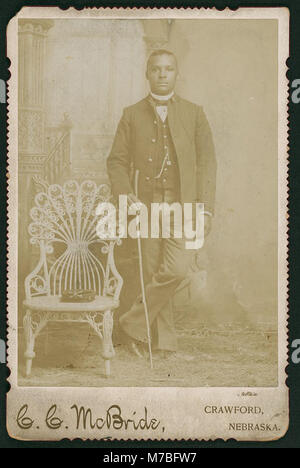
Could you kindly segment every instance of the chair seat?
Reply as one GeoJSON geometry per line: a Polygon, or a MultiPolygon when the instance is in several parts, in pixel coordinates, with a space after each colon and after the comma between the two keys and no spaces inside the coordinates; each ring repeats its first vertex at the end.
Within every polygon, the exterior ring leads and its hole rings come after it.
{"type": "Polygon", "coordinates": [[[119,302],[110,297],[96,296],[95,300],[88,302],[60,302],[60,296],[36,296],[24,300],[23,302],[24,306],[32,310],[43,311],[66,312],[85,312],[102,311],[111,309],[115,309],[119,304],[119,302]]]}

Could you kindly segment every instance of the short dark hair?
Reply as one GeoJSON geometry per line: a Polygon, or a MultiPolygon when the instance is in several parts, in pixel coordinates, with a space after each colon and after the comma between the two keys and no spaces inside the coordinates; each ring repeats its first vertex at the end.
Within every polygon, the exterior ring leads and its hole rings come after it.
{"type": "Polygon", "coordinates": [[[176,64],[177,69],[178,68],[177,61],[177,59],[174,53],[168,50],[164,49],[157,49],[152,52],[148,58],[147,63],[146,69],[148,70],[151,59],[157,56],[166,55],[173,56],[176,64]]]}

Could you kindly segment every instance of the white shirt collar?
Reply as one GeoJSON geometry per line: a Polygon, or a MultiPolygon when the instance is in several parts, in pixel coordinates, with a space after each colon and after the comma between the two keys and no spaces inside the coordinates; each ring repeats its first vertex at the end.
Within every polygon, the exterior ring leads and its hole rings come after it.
{"type": "Polygon", "coordinates": [[[163,101],[167,101],[174,95],[174,91],[173,90],[170,94],[166,95],[157,95],[151,92],[150,93],[151,96],[156,100],[163,101]]]}

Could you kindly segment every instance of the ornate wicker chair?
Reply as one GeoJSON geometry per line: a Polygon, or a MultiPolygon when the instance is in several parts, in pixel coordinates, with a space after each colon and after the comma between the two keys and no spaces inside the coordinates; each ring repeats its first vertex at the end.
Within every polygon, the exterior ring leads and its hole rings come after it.
{"type": "Polygon", "coordinates": [[[39,245],[40,255],[36,268],[25,278],[25,290],[26,298],[23,303],[25,309],[24,326],[26,345],[26,375],[30,375],[34,351],[35,339],[48,322],[86,322],[93,328],[102,341],[102,355],[105,361],[105,370],[106,376],[110,375],[110,359],[115,355],[112,341],[113,311],[119,304],[119,297],[123,281],[114,264],[114,245],[120,243],[120,238],[101,239],[97,236],[96,228],[99,218],[96,213],[96,207],[101,202],[110,201],[110,191],[107,185],[97,186],[93,181],[85,181],[80,184],[75,181],[68,181],[62,186],[55,184],[35,196],[35,205],[30,212],[31,222],[29,226],[30,242],[39,245]],[[94,297],[91,302],[62,302],[61,297],[66,290],[73,291],[84,290],[93,292],[94,297]]]}

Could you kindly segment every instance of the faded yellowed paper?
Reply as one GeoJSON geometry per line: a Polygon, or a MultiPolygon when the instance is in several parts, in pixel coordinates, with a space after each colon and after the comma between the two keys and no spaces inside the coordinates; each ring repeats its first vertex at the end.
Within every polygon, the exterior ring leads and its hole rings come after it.
{"type": "MultiPolygon", "coordinates": [[[[288,392],[285,369],[287,365],[287,172],[288,128],[286,62],[289,54],[289,11],[285,8],[241,8],[235,11],[209,9],[69,9],[25,7],[9,22],[7,34],[11,76],[9,83],[9,137],[8,326],[8,361],[11,388],[7,396],[7,425],[10,436],[21,440],[98,439],[202,439],[273,440],[284,436],[288,426],[288,392]],[[193,110],[201,108],[205,114],[196,133],[204,146],[205,121],[209,122],[216,164],[214,202],[205,213],[211,224],[210,233],[172,296],[173,331],[178,349],[153,350],[151,369],[148,348],[137,344],[143,355],[139,356],[121,340],[119,320],[141,290],[141,265],[136,238],[110,241],[90,251],[96,203],[110,201],[107,187],[115,182],[113,166],[119,154],[113,145],[121,122],[121,138],[133,126],[140,129],[134,137],[137,142],[148,137],[147,146],[135,157],[147,160],[147,170],[137,162],[140,172],[139,189],[141,194],[152,176],[146,174],[154,159],[150,149],[159,143],[155,135],[143,136],[160,126],[162,137],[173,145],[153,174],[168,174],[181,153],[187,158],[192,154],[193,110]],[[128,125],[129,113],[136,115],[134,104],[149,98],[149,79],[147,61],[151,53],[163,49],[172,53],[158,56],[177,61],[178,70],[172,105],[159,102],[160,91],[151,97],[156,114],[150,129],[137,118],[128,125]]],[[[194,184],[194,171],[180,162],[181,189],[194,184]]],[[[174,174],[161,180],[162,185],[173,182],[174,174]]],[[[157,326],[160,331],[169,326],[160,321],[157,326]]],[[[154,257],[154,244],[147,257],[154,257]]],[[[201,169],[205,177],[208,161],[201,169]]]]}

